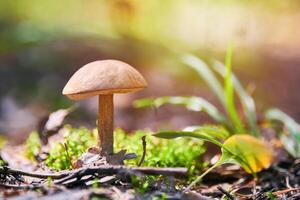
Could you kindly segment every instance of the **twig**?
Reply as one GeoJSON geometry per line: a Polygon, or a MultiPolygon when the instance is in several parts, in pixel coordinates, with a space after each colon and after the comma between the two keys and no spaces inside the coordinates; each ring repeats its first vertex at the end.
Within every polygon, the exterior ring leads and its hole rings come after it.
{"type": "Polygon", "coordinates": [[[231,200],[234,200],[234,198],[230,193],[225,190],[220,186],[218,186],[217,189],[222,192],[225,196],[231,200]]]}
{"type": "Polygon", "coordinates": [[[299,191],[300,189],[300,188],[288,188],[288,189],[277,191],[272,193],[272,194],[277,196],[280,195],[290,192],[295,191],[299,191]]]}
{"type": "Polygon", "coordinates": [[[291,189],[294,188],[290,185],[289,178],[290,177],[286,176],[285,180],[287,188],[291,189]]]}
{"type": "Polygon", "coordinates": [[[188,170],[187,168],[164,168],[142,167],[129,167],[118,165],[104,165],[102,166],[92,167],[88,168],[84,168],[58,173],[51,173],[47,174],[43,173],[28,172],[17,169],[13,169],[8,167],[0,167],[0,173],[11,174],[17,174],[25,176],[38,178],[42,179],[46,179],[49,177],[53,179],[61,179],[67,177],[75,177],[87,175],[92,175],[96,173],[109,175],[121,173],[142,173],[148,175],[157,175],[176,176],[174,175],[184,176],[187,174],[188,170]]]}
{"type": "Polygon", "coordinates": [[[300,193],[298,193],[293,195],[289,198],[292,199],[299,199],[300,195],[300,193]]]}
{"type": "Polygon", "coordinates": [[[143,136],[142,138],[143,152],[142,157],[139,163],[138,162],[138,166],[141,166],[144,161],[146,154],[146,136],[143,136]]]}
{"type": "MultiPolygon", "coordinates": [[[[91,180],[91,177],[102,175],[127,174],[127,175],[131,174],[135,174],[142,173],[140,174],[162,175],[169,176],[182,175],[186,175],[189,169],[185,168],[163,168],[141,167],[131,167],[110,165],[94,167],[77,169],[78,170],[72,170],[59,173],[54,173],[46,174],[42,173],[28,172],[17,169],[13,169],[8,167],[0,167],[0,174],[12,175],[13,176],[20,175],[42,179],[47,179],[49,178],[54,179],[53,185],[57,186],[60,185],[69,186],[72,184],[86,183],[84,182],[91,180]],[[90,178],[83,178],[88,177],[90,178]]],[[[31,190],[39,188],[46,188],[47,186],[45,181],[44,183],[38,184],[33,183],[29,184],[11,184],[1,183],[0,187],[15,189],[31,190]]]]}
{"type": "Polygon", "coordinates": [[[28,172],[17,169],[13,169],[8,167],[0,167],[0,173],[9,174],[16,174],[31,177],[43,179],[47,179],[49,177],[53,179],[59,179],[64,177],[67,175],[64,173],[52,173],[50,174],[42,173],[28,172]]]}
{"type": "Polygon", "coordinates": [[[65,149],[68,161],[70,165],[70,166],[74,167],[72,163],[72,161],[69,153],[67,144],[65,143],[63,143],[63,145],[65,149]]]}
{"type": "Polygon", "coordinates": [[[27,190],[31,190],[41,188],[45,185],[20,185],[8,184],[0,183],[0,187],[6,188],[8,189],[12,189],[27,190]]]}

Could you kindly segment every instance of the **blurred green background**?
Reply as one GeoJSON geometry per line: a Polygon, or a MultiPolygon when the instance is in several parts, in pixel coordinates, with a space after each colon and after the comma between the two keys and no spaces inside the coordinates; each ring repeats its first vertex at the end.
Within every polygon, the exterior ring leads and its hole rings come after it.
{"type": "MultiPolygon", "coordinates": [[[[28,132],[34,128],[41,117],[54,110],[67,107],[75,103],[61,95],[62,88],[73,73],[84,64],[98,59],[117,59],[127,62],[138,69],[147,79],[149,86],[146,90],[135,94],[117,95],[115,99],[116,119],[116,126],[130,130],[149,127],[154,129],[163,126],[177,128],[209,121],[204,115],[189,113],[180,108],[165,107],[156,114],[150,110],[136,110],[132,108],[132,101],[137,98],[149,96],[178,95],[199,95],[214,102],[214,97],[195,73],[180,63],[180,56],[184,53],[193,53],[204,59],[216,58],[223,61],[226,48],[229,42],[233,41],[235,45],[233,61],[233,68],[244,84],[248,85],[258,104],[259,109],[275,106],[281,108],[299,121],[300,115],[298,87],[300,83],[300,7],[299,1],[287,0],[254,1],[222,0],[213,1],[205,0],[150,0],[146,1],[136,0],[66,0],[62,1],[50,0],[20,0],[12,1],[0,0],[0,133],[25,137],[28,132]]],[[[95,98],[80,102],[80,108],[68,118],[69,122],[78,125],[94,126],[97,107],[95,98]]]]}

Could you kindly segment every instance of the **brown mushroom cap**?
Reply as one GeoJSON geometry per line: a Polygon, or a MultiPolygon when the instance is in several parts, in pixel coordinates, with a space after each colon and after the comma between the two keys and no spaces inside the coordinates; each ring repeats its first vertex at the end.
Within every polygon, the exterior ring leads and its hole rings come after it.
{"type": "Polygon", "coordinates": [[[92,62],[80,68],[70,79],[64,88],[62,93],[67,96],[71,99],[75,100],[79,100],[87,98],[93,96],[102,94],[123,93],[133,92],[138,91],[146,87],[147,83],[141,74],[135,69],[131,66],[121,61],[115,60],[102,60],[98,61],[92,62]]]}

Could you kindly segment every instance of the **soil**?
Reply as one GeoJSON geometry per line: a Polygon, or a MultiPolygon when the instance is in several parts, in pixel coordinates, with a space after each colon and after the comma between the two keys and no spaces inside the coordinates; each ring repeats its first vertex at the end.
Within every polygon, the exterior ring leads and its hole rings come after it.
{"type": "MultiPolygon", "coordinates": [[[[225,197],[228,199],[282,199],[291,200],[300,199],[300,189],[299,185],[300,181],[300,159],[294,159],[284,156],[284,159],[279,161],[268,169],[257,174],[257,180],[250,175],[245,173],[239,166],[233,165],[225,165],[218,168],[209,174],[198,184],[190,191],[184,193],[184,188],[189,185],[187,179],[182,177],[158,176],[156,180],[152,181],[147,190],[138,189],[133,183],[129,175],[120,173],[106,175],[94,174],[99,177],[101,187],[97,187],[89,181],[91,178],[85,180],[84,176],[68,184],[54,184],[50,186],[38,188],[38,185],[49,180],[45,179],[29,178],[25,176],[16,174],[0,174],[0,195],[6,199],[80,199],[90,199],[93,197],[111,199],[153,199],[153,197],[164,199],[220,199],[225,197]],[[20,187],[25,184],[31,187],[20,187]]],[[[8,163],[13,163],[15,168],[21,169],[25,171],[52,172],[41,168],[41,166],[29,167],[29,163],[24,161],[20,161],[21,157],[7,156],[6,154],[5,159],[9,158],[8,163]]],[[[22,151],[22,147],[10,147],[10,150],[2,151],[7,153],[16,154],[16,151],[22,151]]],[[[147,177],[142,174],[137,174],[140,178],[147,177]]]]}

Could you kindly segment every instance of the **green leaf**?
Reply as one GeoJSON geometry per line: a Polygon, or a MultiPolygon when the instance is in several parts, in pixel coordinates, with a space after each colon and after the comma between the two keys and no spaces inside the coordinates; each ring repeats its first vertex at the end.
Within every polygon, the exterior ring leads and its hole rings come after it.
{"type": "Polygon", "coordinates": [[[280,110],[275,108],[268,110],[265,115],[268,120],[274,120],[282,122],[287,128],[288,129],[289,135],[281,135],[281,140],[287,151],[294,157],[299,157],[300,155],[300,125],[292,118],[291,117],[280,110]]]}
{"type": "MultiPolygon", "coordinates": [[[[256,120],[257,122],[255,103],[253,99],[246,91],[236,76],[232,73],[232,80],[234,88],[238,95],[242,104],[248,123],[251,129],[252,134],[256,136],[259,134],[259,129],[258,131],[256,120]]],[[[226,68],[223,63],[220,62],[215,60],[212,65],[215,71],[218,73],[223,77],[225,77],[226,72],[226,68]]]]}
{"type": "Polygon", "coordinates": [[[4,136],[0,135],[0,149],[2,149],[5,145],[7,142],[7,140],[4,136]]]}
{"type": "Polygon", "coordinates": [[[223,164],[228,163],[232,163],[240,165],[245,171],[254,175],[255,177],[255,173],[269,167],[271,163],[273,158],[273,154],[271,150],[262,142],[257,138],[250,135],[234,135],[228,138],[223,144],[219,141],[217,137],[206,132],[202,132],[197,129],[193,132],[182,131],[176,132],[160,132],[154,135],[157,137],[168,139],[173,139],[179,137],[192,137],[207,141],[215,144],[220,147],[222,152],[222,156],[216,164],[211,167],[191,183],[185,190],[186,191],[190,189],[194,185],[198,182],[207,174],[215,168],[223,164]]]}
{"type": "Polygon", "coordinates": [[[197,71],[198,73],[211,89],[216,95],[221,103],[222,103],[222,105],[226,106],[225,98],[222,86],[214,74],[205,62],[204,62],[199,58],[193,55],[189,54],[188,54],[184,56],[183,57],[183,62],[188,65],[187,66],[191,67],[197,71]]]}
{"type": "Polygon", "coordinates": [[[183,131],[195,132],[199,132],[206,133],[211,136],[218,139],[223,140],[227,139],[230,135],[230,134],[225,128],[221,126],[211,125],[204,125],[200,126],[192,126],[186,127],[183,131]]]}
{"type": "MultiPolygon", "coordinates": [[[[245,171],[252,174],[260,171],[270,166],[272,159],[273,154],[271,150],[262,142],[258,139],[252,136],[248,135],[234,135],[230,137],[222,144],[219,137],[217,137],[218,134],[211,135],[210,133],[202,131],[196,130],[194,132],[182,131],[168,131],[160,132],[153,135],[156,137],[167,139],[172,139],[180,137],[191,137],[210,142],[220,147],[222,151],[222,155],[220,159],[219,164],[229,163],[233,163],[238,164],[243,167],[245,171]]],[[[219,134],[222,135],[222,133],[219,134]]]]}
{"type": "Polygon", "coordinates": [[[218,140],[219,138],[212,136],[205,132],[199,131],[198,132],[197,130],[193,132],[189,131],[162,131],[155,134],[153,135],[156,137],[167,139],[174,139],[180,137],[190,137],[195,138],[206,141],[210,142],[220,147],[220,148],[222,147],[222,143],[218,140]]]}
{"type": "Polygon", "coordinates": [[[212,118],[219,123],[220,123],[227,127],[230,131],[230,125],[227,121],[224,115],[218,111],[218,109],[213,105],[204,99],[199,97],[183,97],[177,96],[171,97],[167,96],[165,97],[151,98],[147,98],[136,100],[133,105],[137,108],[153,107],[158,108],[166,104],[181,105],[185,106],[188,110],[195,111],[199,112],[200,111],[206,112],[212,118]]]}
{"type": "Polygon", "coordinates": [[[231,65],[232,61],[232,45],[230,45],[227,50],[226,58],[225,62],[226,68],[224,80],[224,84],[225,106],[227,112],[232,121],[235,126],[237,132],[241,134],[241,133],[245,133],[245,130],[242,123],[240,118],[238,114],[235,106],[234,95],[234,91],[232,77],[232,69],[231,65]]]}
{"type": "Polygon", "coordinates": [[[128,153],[133,152],[138,155],[138,158],[133,159],[125,161],[125,164],[135,166],[140,162],[143,152],[143,147],[141,138],[146,135],[147,151],[146,156],[142,166],[163,167],[188,167],[191,174],[201,169],[206,164],[201,157],[205,153],[204,142],[190,138],[181,138],[177,140],[164,140],[153,136],[153,132],[147,131],[139,130],[133,134],[129,134],[124,131],[120,129],[116,129],[114,136],[115,141],[114,146],[114,150],[117,152],[123,149],[126,149],[128,153]]]}

